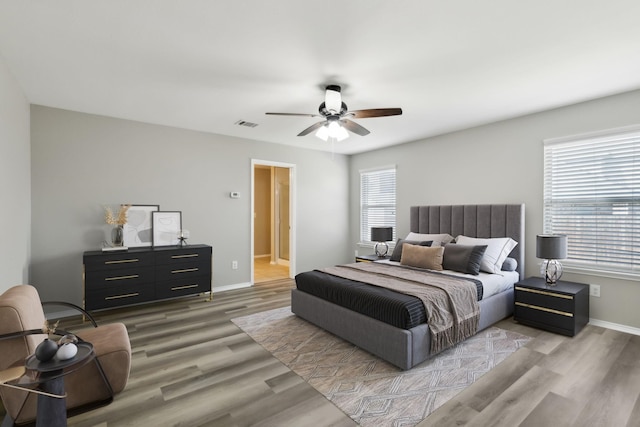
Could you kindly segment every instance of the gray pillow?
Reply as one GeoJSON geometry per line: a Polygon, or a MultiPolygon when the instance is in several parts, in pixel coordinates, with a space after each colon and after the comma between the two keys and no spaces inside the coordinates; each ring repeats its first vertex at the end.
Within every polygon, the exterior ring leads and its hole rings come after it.
{"type": "Polygon", "coordinates": [[[450,243],[445,245],[443,260],[443,268],[446,270],[451,270],[474,275],[478,275],[480,270],[480,264],[488,245],[470,246],[450,243]]]}
{"type": "Polygon", "coordinates": [[[503,271],[515,271],[517,268],[517,260],[513,258],[509,257],[507,257],[504,262],[501,269],[503,271]]]}
{"type": "Polygon", "coordinates": [[[398,239],[390,259],[392,261],[400,262],[402,255],[402,247],[404,243],[412,244],[422,246],[431,246],[432,241],[409,241],[411,240],[398,239]]]}

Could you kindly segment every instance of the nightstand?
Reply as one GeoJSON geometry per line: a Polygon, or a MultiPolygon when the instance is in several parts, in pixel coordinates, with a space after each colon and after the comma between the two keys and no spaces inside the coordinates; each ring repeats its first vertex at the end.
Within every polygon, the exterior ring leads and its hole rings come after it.
{"type": "Polygon", "coordinates": [[[558,281],[555,286],[548,286],[543,278],[531,277],[515,283],[515,296],[514,319],[520,323],[565,335],[574,336],[589,322],[589,288],[587,284],[563,281],[558,281]]]}
{"type": "Polygon", "coordinates": [[[391,256],[378,257],[378,256],[374,254],[369,254],[371,255],[359,255],[355,257],[356,262],[371,262],[381,260],[389,260],[391,256]]]}

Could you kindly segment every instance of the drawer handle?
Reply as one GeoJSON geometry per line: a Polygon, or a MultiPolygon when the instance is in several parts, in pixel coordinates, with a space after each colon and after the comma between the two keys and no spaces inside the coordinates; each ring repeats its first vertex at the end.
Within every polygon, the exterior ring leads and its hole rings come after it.
{"type": "Polygon", "coordinates": [[[126,298],[138,296],[140,294],[137,292],[134,293],[126,294],[107,297],[103,298],[108,301],[109,300],[121,299],[126,298]]]}
{"type": "Polygon", "coordinates": [[[191,258],[193,257],[197,257],[200,255],[196,253],[197,254],[193,254],[175,255],[171,256],[172,259],[191,258]]]}
{"type": "Polygon", "coordinates": [[[549,296],[560,298],[564,299],[573,300],[573,296],[544,291],[526,288],[518,286],[516,286],[515,289],[520,291],[527,292],[549,296]]]}
{"type": "Polygon", "coordinates": [[[186,285],[173,287],[172,286],[171,291],[174,291],[186,289],[196,288],[199,286],[196,284],[192,284],[190,285],[186,285]]]}
{"type": "Polygon", "coordinates": [[[571,313],[566,312],[548,308],[519,302],[516,302],[515,305],[523,307],[530,308],[536,310],[543,311],[568,317],[572,317],[575,316],[571,313]]]}
{"type": "Polygon", "coordinates": [[[125,260],[121,260],[105,261],[104,263],[105,265],[116,264],[130,263],[139,262],[139,259],[123,259],[125,260]]]}
{"type": "Polygon", "coordinates": [[[136,275],[119,276],[113,277],[109,277],[105,278],[105,281],[110,281],[123,280],[130,279],[139,278],[139,275],[135,274],[136,275]]]}
{"type": "Polygon", "coordinates": [[[189,269],[185,269],[173,270],[170,272],[173,274],[181,273],[194,272],[199,271],[199,268],[187,268],[189,269]]]}

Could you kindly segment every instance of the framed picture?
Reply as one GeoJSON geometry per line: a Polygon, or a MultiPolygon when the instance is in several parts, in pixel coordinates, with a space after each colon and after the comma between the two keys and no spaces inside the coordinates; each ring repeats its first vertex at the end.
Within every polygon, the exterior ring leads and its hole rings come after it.
{"type": "Polygon", "coordinates": [[[158,211],[156,212],[152,212],[153,240],[153,246],[172,246],[179,245],[182,226],[181,225],[181,211],[158,211]]]}
{"type": "Polygon", "coordinates": [[[123,245],[127,247],[138,247],[151,246],[153,237],[152,234],[152,212],[159,211],[159,205],[131,205],[127,212],[127,221],[123,228],[123,245]]]}

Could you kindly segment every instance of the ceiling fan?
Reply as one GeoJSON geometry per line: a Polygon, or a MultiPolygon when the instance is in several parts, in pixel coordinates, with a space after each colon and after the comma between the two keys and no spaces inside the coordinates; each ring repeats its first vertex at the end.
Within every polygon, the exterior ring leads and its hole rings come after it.
{"type": "Polygon", "coordinates": [[[371,132],[350,119],[357,119],[398,115],[402,114],[402,108],[389,108],[369,109],[348,111],[347,105],[342,101],[341,94],[341,87],[337,85],[327,85],[325,93],[325,101],[320,104],[319,109],[319,114],[291,113],[281,113],[267,112],[266,115],[300,116],[307,117],[323,117],[323,120],[312,125],[300,132],[297,136],[304,136],[316,130],[316,136],[326,141],[330,138],[340,141],[348,137],[348,130],[363,137],[371,132]]]}

